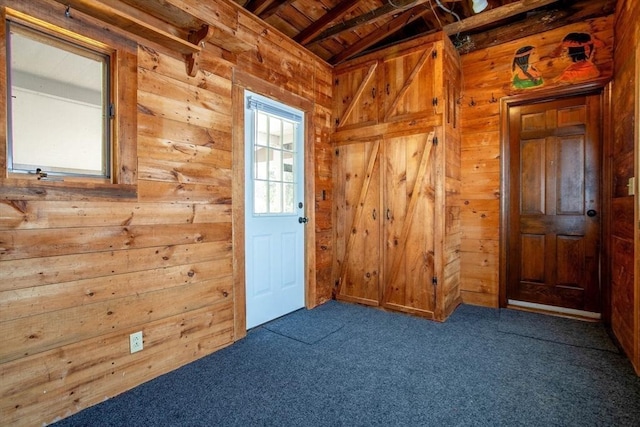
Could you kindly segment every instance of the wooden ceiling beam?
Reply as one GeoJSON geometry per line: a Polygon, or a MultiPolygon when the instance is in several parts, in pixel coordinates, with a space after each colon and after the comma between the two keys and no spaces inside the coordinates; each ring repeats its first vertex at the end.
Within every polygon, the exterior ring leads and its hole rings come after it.
{"type": "Polygon", "coordinates": [[[278,0],[274,2],[268,8],[258,15],[261,19],[265,20],[271,16],[277,13],[283,8],[294,1],[295,0],[278,0]]]}
{"type": "Polygon", "coordinates": [[[262,19],[265,19],[275,13],[279,8],[284,6],[293,0],[249,0],[245,6],[245,9],[254,14],[262,19]]]}
{"type": "Polygon", "coordinates": [[[402,27],[418,19],[427,14],[432,12],[431,8],[427,5],[421,5],[412,7],[368,35],[336,55],[329,59],[329,63],[335,65],[356,55],[394,33],[402,27]]]}
{"type": "Polygon", "coordinates": [[[558,2],[560,0],[521,0],[509,4],[485,11],[462,20],[444,26],[443,31],[449,36],[473,30],[513,16],[533,10],[558,2]]]}
{"type": "Polygon", "coordinates": [[[387,2],[385,5],[347,21],[333,26],[323,31],[314,39],[307,44],[316,43],[346,31],[352,30],[363,25],[371,23],[375,21],[401,12],[403,6],[410,7],[416,7],[428,2],[430,0],[396,0],[393,2],[401,8],[396,8],[387,2]]]}
{"type": "Polygon", "coordinates": [[[294,37],[295,41],[303,45],[307,44],[311,40],[319,34],[332,22],[337,20],[357,6],[360,2],[360,0],[343,0],[320,18],[304,29],[300,33],[294,37]]]}
{"type": "Polygon", "coordinates": [[[464,54],[494,46],[571,24],[608,15],[615,14],[616,0],[580,0],[569,6],[558,7],[533,15],[520,22],[464,37],[462,44],[458,46],[458,53],[464,54]]]}
{"type": "Polygon", "coordinates": [[[268,7],[269,7],[274,0],[249,0],[244,7],[248,11],[256,15],[258,15],[268,7]]]}

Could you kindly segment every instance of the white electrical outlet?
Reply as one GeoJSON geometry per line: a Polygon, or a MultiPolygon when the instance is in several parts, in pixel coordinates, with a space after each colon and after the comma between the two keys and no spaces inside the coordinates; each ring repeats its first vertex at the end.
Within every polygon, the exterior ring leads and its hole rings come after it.
{"type": "Polygon", "coordinates": [[[143,335],[142,331],[139,331],[134,333],[130,334],[130,353],[134,353],[143,350],[143,335]]]}

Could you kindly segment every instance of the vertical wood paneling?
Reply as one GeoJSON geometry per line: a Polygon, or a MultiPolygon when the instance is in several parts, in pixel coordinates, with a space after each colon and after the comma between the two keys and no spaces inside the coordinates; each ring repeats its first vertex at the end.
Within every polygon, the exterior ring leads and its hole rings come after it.
{"type": "MultiPolygon", "coordinates": [[[[137,92],[136,99],[127,101],[119,112],[134,115],[137,122],[137,147],[125,144],[123,155],[137,156],[138,175],[125,178],[137,185],[137,197],[125,199],[75,200],[60,188],[51,189],[52,198],[42,197],[37,200],[11,199],[12,189],[2,188],[4,199],[0,201],[0,330],[4,343],[0,351],[0,423],[10,425],[32,425],[52,422],[220,349],[245,335],[244,307],[243,226],[243,161],[237,142],[242,136],[242,103],[236,104],[240,92],[233,83],[234,75],[248,75],[258,87],[269,87],[271,96],[300,100],[307,106],[308,148],[306,164],[311,177],[307,189],[307,204],[316,227],[309,226],[307,236],[311,253],[307,267],[309,307],[330,298],[332,210],[330,125],[332,84],[330,67],[246,13],[231,1],[203,2],[186,0],[174,3],[196,14],[198,18],[221,27],[256,47],[237,55],[207,44],[200,58],[200,70],[193,78],[187,75],[183,56],[139,39],[137,58],[127,58],[126,65],[137,69],[137,92]],[[144,331],[144,351],[129,354],[129,333],[144,331]]],[[[34,0],[28,7],[37,14],[38,6],[51,0],[34,0]]],[[[17,0],[5,0],[9,4],[23,4],[17,0]]]]}
{"type": "Polygon", "coordinates": [[[615,72],[612,94],[612,125],[613,139],[609,153],[611,165],[611,214],[616,219],[612,222],[610,239],[611,303],[611,325],[614,333],[634,365],[636,372],[640,373],[640,276],[640,256],[638,252],[638,245],[640,238],[637,224],[639,219],[638,188],[634,196],[628,195],[628,181],[633,178],[638,183],[638,134],[639,130],[637,122],[640,118],[639,104],[640,88],[640,51],[637,46],[640,41],[640,23],[637,18],[640,13],[640,3],[632,0],[622,0],[617,3],[615,28],[616,44],[614,56],[615,72]]]}

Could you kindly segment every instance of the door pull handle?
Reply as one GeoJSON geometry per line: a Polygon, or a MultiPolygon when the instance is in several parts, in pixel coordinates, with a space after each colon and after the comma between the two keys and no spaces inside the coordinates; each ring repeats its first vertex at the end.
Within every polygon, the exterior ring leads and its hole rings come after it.
{"type": "Polygon", "coordinates": [[[299,216],[298,221],[300,224],[304,224],[308,222],[309,221],[307,217],[300,217],[299,216]]]}
{"type": "Polygon", "coordinates": [[[592,209],[591,209],[587,211],[587,216],[591,217],[595,217],[597,215],[597,211],[592,209]]]}

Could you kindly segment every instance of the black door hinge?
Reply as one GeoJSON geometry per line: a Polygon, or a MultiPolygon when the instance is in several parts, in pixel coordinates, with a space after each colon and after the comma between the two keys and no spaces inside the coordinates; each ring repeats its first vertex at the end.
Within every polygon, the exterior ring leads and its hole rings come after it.
{"type": "Polygon", "coordinates": [[[432,57],[433,59],[437,58],[437,50],[433,50],[432,53],[432,57]]]}
{"type": "Polygon", "coordinates": [[[115,108],[114,104],[110,104],[108,108],[108,114],[111,119],[115,118],[115,108]]]}
{"type": "Polygon", "coordinates": [[[432,104],[433,106],[437,106],[438,104],[438,98],[436,97],[435,96],[432,100],[432,104]]]}
{"type": "Polygon", "coordinates": [[[437,276],[433,276],[432,279],[432,284],[433,286],[437,286],[438,282],[437,276]]]}
{"type": "Polygon", "coordinates": [[[438,145],[438,137],[436,136],[434,136],[432,141],[433,145],[438,145]]]}

